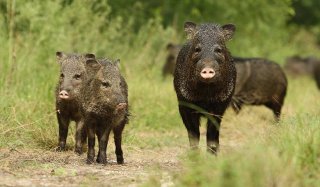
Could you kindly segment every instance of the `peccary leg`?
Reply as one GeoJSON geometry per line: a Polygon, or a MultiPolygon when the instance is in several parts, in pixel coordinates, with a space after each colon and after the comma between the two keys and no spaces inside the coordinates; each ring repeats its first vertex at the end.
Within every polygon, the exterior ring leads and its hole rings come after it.
{"type": "Polygon", "coordinates": [[[109,128],[105,128],[102,134],[101,135],[99,142],[99,155],[98,155],[99,157],[97,158],[97,162],[101,164],[105,164],[107,163],[107,159],[106,154],[107,147],[109,136],[111,129],[109,128]]]}
{"type": "Polygon", "coordinates": [[[122,132],[124,128],[126,122],[125,121],[120,124],[121,125],[116,126],[113,130],[114,136],[115,148],[116,148],[115,152],[117,159],[117,163],[119,164],[123,164],[124,162],[123,153],[121,145],[122,139],[122,132]]]}
{"type": "Polygon", "coordinates": [[[60,151],[66,150],[65,149],[66,143],[68,133],[68,129],[70,121],[70,119],[69,118],[65,118],[59,113],[57,113],[57,117],[59,126],[59,141],[57,150],[60,151]]]}
{"type": "Polygon", "coordinates": [[[278,103],[271,102],[264,105],[269,108],[273,111],[275,118],[276,121],[278,122],[280,120],[281,110],[282,104],[278,103]]]}
{"type": "MultiPolygon", "coordinates": [[[[97,129],[96,128],[96,133],[98,140],[98,142],[100,142],[103,131],[103,129],[101,129],[101,127],[97,129]]],[[[96,162],[100,163],[99,162],[100,154],[100,150],[99,148],[97,157],[96,162]]]]}
{"type": "Polygon", "coordinates": [[[95,144],[95,124],[86,124],[87,128],[88,138],[88,147],[87,160],[87,164],[92,164],[94,162],[95,152],[94,148],[95,144]]]}
{"type": "Polygon", "coordinates": [[[207,151],[214,154],[218,154],[217,153],[219,146],[219,129],[221,121],[222,120],[218,117],[214,117],[212,118],[216,120],[214,121],[212,121],[208,119],[207,126],[207,151]]]}
{"type": "Polygon", "coordinates": [[[83,136],[86,136],[86,130],[84,126],[84,122],[81,120],[76,123],[76,139],[75,152],[80,155],[81,153],[82,155],[82,148],[84,141],[85,140],[83,136]]]}
{"type": "Polygon", "coordinates": [[[242,103],[241,102],[233,101],[232,100],[231,105],[232,109],[234,110],[237,115],[240,111],[242,106],[242,103]]]}
{"type": "Polygon", "coordinates": [[[84,126],[82,129],[81,135],[82,134],[81,136],[82,148],[86,148],[85,147],[87,143],[87,128],[84,126]]]}
{"type": "Polygon", "coordinates": [[[199,128],[200,118],[200,114],[195,111],[185,107],[181,106],[179,106],[179,111],[182,118],[184,124],[187,129],[188,133],[189,140],[190,146],[193,149],[197,149],[199,144],[200,134],[199,128]]]}

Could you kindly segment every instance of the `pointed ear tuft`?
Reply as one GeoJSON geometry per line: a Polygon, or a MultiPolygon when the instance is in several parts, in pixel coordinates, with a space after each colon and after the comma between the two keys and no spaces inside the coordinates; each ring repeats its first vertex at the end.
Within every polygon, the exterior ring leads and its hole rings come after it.
{"type": "Polygon", "coordinates": [[[173,48],[174,46],[174,44],[172,43],[168,43],[166,47],[167,50],[169,50],[173,48]]]}
{"type": "Polygon", "coordinates": [[[100,63],[95,59],[90,58],[86,60],[86,68],[88,75],[88,77],[93,77],[100,68],[102,67],[100,63]]]}
{"type": "Polygon", "coordinates": [[[95,59],[96,58],[94,54],[88,53],[86,55],[85,53],[85,58],[88,59],[95,59]]]}
{"type": "Polygon", "coordinates": [[[222,26],[224,36],[227,42],[229,40],[233,37],[234,31],[235,33],[236,28],[234,24],[227,24],[222,26]]]}
{"type": "Polygon", "coordinates": [[[184,25],[184,31],[186,32],[187,36],[188,39],[192,39],[193,38],[196,31],[196,27],[197,25],[195,23],[191,22],[185,22],[184,25]]]}
{"type": "Polygon", "coordinates": [[[89,68],[93,69],[91,68],[95,69],[96,67],[100,67],[101,66],[99,62],[98,64],[98,61],[95,59],[87,59],[86,62],[86,67],[89,68]]]}
{"type": "Polygon", "coordinates": [[[115,65],[119,68],[120,68],[120,59],[116,59],[114,62],[115,65]]]}
{"type": "Polygon", "coordinates": [[[58,61],[65,57],[66,56],[63,52],[57,51],[56,53],[56,57],[58,61]]]}

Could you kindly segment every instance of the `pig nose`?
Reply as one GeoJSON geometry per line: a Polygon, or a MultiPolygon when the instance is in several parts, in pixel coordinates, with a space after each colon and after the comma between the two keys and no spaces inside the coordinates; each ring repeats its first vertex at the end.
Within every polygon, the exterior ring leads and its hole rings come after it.
{"type": "Polygon", "coordinates": [[[209,79],[215,76],[215,71],[211,68],[204,68],[201,72],[200,74],[202,78],[207,79],[209,79]]]}
{"type": "Polygon", "coordinates": [[[66,90],[62,90],[61,92],[60,90],[59,97],[62,99],[69,99],[69,95],[67,91],[66,90]]]}

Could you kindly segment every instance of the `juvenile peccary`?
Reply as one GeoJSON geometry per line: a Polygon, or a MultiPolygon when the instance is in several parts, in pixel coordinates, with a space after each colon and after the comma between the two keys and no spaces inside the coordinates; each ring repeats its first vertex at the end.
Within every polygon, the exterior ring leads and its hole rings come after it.
{"type": "Polygon", "coordinates": [[[82,152],[82,146],[86,139],[86,129],[84,128],[83,117],[80,110],[80,103],[78,99],[80,94],[80,90],[82,85],[86,78],[85,64],[86,60],[91,58],[92,54],[81,55],[79,54],[66,54],[62,52],[56,52],[57,61],[60,65],[60,76],[59,81],[57,85],[55,93],[56,99],[56,106],[57,116],[59,127],[59,135],[58,146],[57,150],[60,151],[65,150],[66,141],[68,132],[68,128],[71,121],[76,121],[75,150],[76,153],[81,154],[82,152]]]}
{"type": "Polygon", "coordinates": [[[276,120],[279,120],[282,108],[286,94],[287,86],[287,79],[281,67],[277,64],[266,59],[258,58],[234,58],[234,60],[237,72],[237,77],[234,96],[233,96],[231,104],[232,108],[238,113],[240,111],[242,104],[255,105],[264,105],[272,110],[275,116],[276,120]]]}
{"type": "Polygon", "coordinates": [[[84,114],[85,120],[85,126],[87,127],[88,139],[88,148],[87,163],[90,164],[94,162],[95,152],[94,148],[95,144],[95,134],[98,138],[99,148],[98,156],[96,162],[104,164],[107,162],[106,153],[110,131],[113,130],[116,150],[115,151],[117,159],[117,163],[121,164],[124,162],[123,153],[121,146],[122,136],[122,132],[126,123],[128,123],[128,88],[126,82],[120,73],[118,66],[119,60],[112,62],[106,59],[98,60],[94,59],[87,60],[86,65],[86,69],[89,77],[90,77],[81,91],[82,95],[82,111],[84,114]]]}
{"type": "Polygon", "coordinates": [[[166,62],[163,67],[162,72],[163,77],[165,77],[167,75],[173,75],[174,73],[176,63],[176,59],[181,48],[181,45],[173,44],[174,43],[169,43],[167,46],[168,56],[167,54],[166,62]]]}
{"type": "Polygon", "coordinates": [[[199,144],[200,133],[199,132],[199,120],[202,115],[208,118],[207,125],[207,150],[215,154],[217,152],[219,144],[219,129],[222,117],[231,100],[234,90],[236,79],[236,70],[228,49],[226,47],[225,42],[231,39],[235,29],[234,24],[227,24],[222,26],[215,24],[202,24],[198,26],[195,23],[187,22],[183,25],[189,40],[183,46],[178,55],[176,67],[174,75],[174,86],[179,103],[179,111],[188,133],[191,148],[197,148],[199,144]]]}

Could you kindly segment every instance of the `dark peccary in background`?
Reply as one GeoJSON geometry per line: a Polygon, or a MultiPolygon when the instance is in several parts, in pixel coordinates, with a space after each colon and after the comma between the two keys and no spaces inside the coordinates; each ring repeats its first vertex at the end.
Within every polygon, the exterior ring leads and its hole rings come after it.
{"type": "Polygon", "coordinates": [[[308,57],[304,58],[300,56],[296,55],[294,56],[288,57],[285,62],[284,69],[288,74],[295,77],[303,75],[312,75],[313,71],[313,63],[315,59],[314,57],[308,57]]]}
{"type": "Polygon", "coordinates": [[[219,145],[219,129],[222,117],[231,100],[234,90],[236,79],[236,70],[228,49],[226,47],[225,42],[231,39],[236,27],[230,23],[222,26],[215,24],[202,24],[198,26],[194,23],[190,22],[186,22],[184,28],[188,37],[188,41],[183,46],[178,55],[176,67],[174,75],[174,86],[179,103],[179,111],[188,133],[191,148],[197,148],[199,144],[200,133],[199,130],[200,117],[204,115],[208,118],[207,125],[207,149],[209,152],[216,153],[219,145]]]}
{"type": "Polygon", "coordinates": [[[84,55],[76,54],[66,54],[62,52],[56,52],[57,61],[60,65],[60,78],[55,91],[57,116],[59,127],[59,131],[58,150],[65,150],[67,136],[68,134],[68,128],[71,121],[75,121],[76,125],[76,133],[75,138],[76,142],[75,147],[75,152],[81,155],[82,151],[82,146],[86,139],[86,130],[83,126],[84,124],[82,115],[80,111],[80,104],[78,99],[79,97],[81,87],[86,77],[85,69],[85,65],[86,59],[90,58],[91,54],[84,55]]]}
{"type": "Polygon", "coordinates": [[[122,136],[122,132],[126,123],[128,123],[128,88],[126,83],[119,70],[118,65],[119,61],[113,62],[105,59],[101,60],[91,59],[86,62],[86,69],[90,78],[86,83],[81,92],[83,97],[82,110],[85,117],[85,124],[87,128],[88,138],[88,148],[87,163],[89,164],[94,162],[95,152],[94,148],[95,144],[95,134],[98,138],[99,148],[98,156],[96,162],[104,164],[107,162],[106,153],[110,131],[113,130],[116,150],[117,163],[121,164],[124,162],[123,153],[121,146],[122,136]]]}
{"type": "Polygon", "coordinates": [[[314,70],[313,75],[317,85],[317,86],[320,91],[320,61],[318,61],[314,66],[314,70]]]}
{"type": "Polygon", "coordinates": [[[264,105],[272,110],[277,120],[279,120],[282,108],[286,94],[287,86],[287,79],[281,67],[277,64],[266,59],[258,58],[241,58],[235,57],[234,60],[237,72],[237,78],[234,96],[233,95],[231,106],[238,114],[243,104],[252,105],[264,105]]]}
{"type": "Polygon", "coordinates": [[[163,67],[162,72],[163,77],[164,77],[168,75],[173,75],[174,73],[176,63],[176,59],[180,50],[182,46],[177,44],[169,43],[166,48],[168,53],[166,60],[166,61],[163,67]]]}

